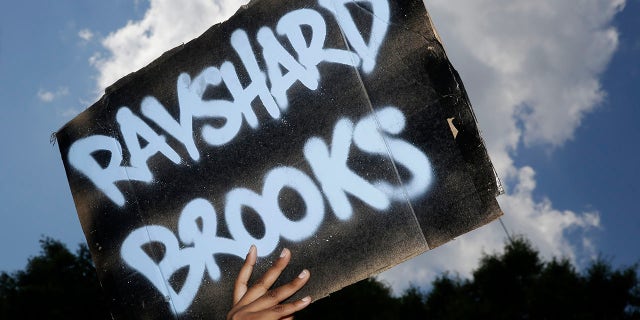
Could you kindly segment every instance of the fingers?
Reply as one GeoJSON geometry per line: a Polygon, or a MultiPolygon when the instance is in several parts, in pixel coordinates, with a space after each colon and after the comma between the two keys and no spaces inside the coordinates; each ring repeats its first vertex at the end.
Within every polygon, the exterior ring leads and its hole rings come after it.
{"type": "Polygon", "coordinates": [[[277,288],[268,291],[262,296],[248,306],[248,309],[252,311],[267,309],[277,305],[291,296],[306,284],[310,277],[309,271],[305,269],[293,280],[290,282],[277,288]]]}
{"type": "Polygon", "coordinates": [[[248,282],[252,273],[257,257],[257,251],[255,245],[252,245],[246,257],[245,262],[240,271],[237,278],[234,286],[233,301],[234,305],[238,303],[248,290],[248,282]]]}
{"type": "Polygon", "coordinates": [[[291,303],[283,304],[276,305],[270,308],[257,313],[255,314],[261,316],[257,319],[271,319],[275,320],[280,319],[293,319],[292,314],[303,309],[309,305],[312,299],[308,296],[301,299],[291,303]]]}
{"type": "Polygon", "coordinates": [[[256,282],[252,287],[248,289],[238,302],[240,304],[245,305],[251,303],[265,294],[277,279],[288,263],[291,255],[289,249],[283,249],[279,258],[273,263],[272,267],[268,269],[261,279],[256,282]]]}
{"type": "Polygon", "coordinates": [[[308,296],[302,299],[292,302],[279,304],[302,288],[308,281],[310,277],[310,272],[305,269],[294,279],[288,283],[274,289],[269,290],[278,278],[291,259],[291,252],[286,248],[282,250],[280,256],[258,281],[249,289],[248,284],[257,259],[257,250],[255,246],[251,246],[248,254],[235,282],[233,300],[234,298],[234,305],[227,315],[227,319],[240,320],[249,320],[253,319],[268,320],[293,320],[293,314],[309,305],[312,299],[308,296]]]}
{"type": "Polygon", "coordinates": [[[297,301],[285,304],[273,306],[267,309],[256,311],[251,311],[245,308],[242,309],[230,315],[229,319],[238,320],[242,319],[271,320],[293,320],[293,314],[298,311],[302,310],[310,304],[311,299],[309,296],[297,301]]]}

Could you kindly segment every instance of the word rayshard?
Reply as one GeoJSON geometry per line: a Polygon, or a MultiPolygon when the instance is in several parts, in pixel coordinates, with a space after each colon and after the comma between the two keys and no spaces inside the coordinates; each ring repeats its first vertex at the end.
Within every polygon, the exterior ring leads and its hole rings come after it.
{"type": "Polygon", "coordinates": [[[314,277],[293,299],[308,295],[319,298],[352,283],[378,273],[489,222],[502,214],[495,199],[501,189],[475,124],[475,118],[460,79],[448,60],[421,1],[370,0],[308,0],[294,1],[254,0],[225,22],[212,27],[197,39],[171,50],[145,68],[118,81],[97,102],[62,128],[56,135],[78,213],[101,281],[112,302],[113,318],[224,319],[231,306],[233,283],[251,243],[257,245],[259,260],[254,274],[262,274],[284,246],[291,249],[295,257],[277,285],[295,276],[302,268],[309,268],[314,277]]]}

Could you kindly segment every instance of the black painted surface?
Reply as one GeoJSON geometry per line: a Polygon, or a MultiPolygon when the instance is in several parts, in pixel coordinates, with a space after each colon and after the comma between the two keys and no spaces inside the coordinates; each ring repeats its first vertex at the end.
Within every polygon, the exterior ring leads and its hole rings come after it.
{"type": "MultiPolygon", "coordinates": [[[[96,134],[114,137],[125,146],[115,115],[119,107],[126,106],[142,118],[140,104],[145,97],[154,96],[177,120],[179,116],[176,82],[180,74],[186,72],[193,78],[209,66],[219,67],[224,61],[233,62],[245,87],[249,81],[236,52],[231,48],[229,37],[235,29],[247,31],[262,70],[266,70],[256,39],[257,30],[264,25],[274,29],[279,19],[289,11],[309,7],[322,15],[328,27],[324,48],[350,48],[333,15],[314,1],[288,1],[258,0],[241,10],[227,22],[214,26],[198,38],[167,53],[147,67],[120,80],[97,102],[58,131],[58,141],[79,216],[103,286],[113,300],[113,314],[116,319],[142,318],[197,319],[223,318],[230,307],[232,286],[242,262],[242,257],[226,254],[214,256],[223,273],[219,281],[210,280],[205,270],[196,298],[185,313],[173,314],[169,303],[146,278],[123,261],[120,254],[122,242],[134,230],[142,226],[155,225],[166,227],[177,236],[179,214],[188,202],[201,197],[212,203],[217,213],[217,237],[230,238],[224,216],[225,196],[231,189],[243,187],[261,194],[265,175],[274,168],[286,165],[300,170],[319,184],[303,154],[304,145],[311,137],[320,137],[330,145],[336,123],[343,118],[356,122],[384,106],[395,106],[405,115],[407,125],[398,137],[419,148],[429,159],[433,168],[434,181],[423,195],[404,201],[394,201],[387,210],[377,210],[351,195],[349,200],[354,210],[353,216],[345,221],[338,219],[324,196],[324,219],[316,232],[304,241],[294,242],[282,239],[271,255],[260,259],[254,274],[262,274],[285,246],[293,251],[293,259],[279,283],[292,279],[304,268],[311,269],[312,279],[296,298],[309,294],[318,298],[388,268],[497,218],[501,213],[495,198],[499,189],[494,172],[475,124],[475,119],[461,81],[447,59],[442,46],[435,36],[421,0],[390,1],[390,25],[377,57],[377,64],[371,74],[350,66],[325,62],[318,65],[320,76],[318,89],[310,90],[297,81],[287,92],[289,106],[279,119],[271,119],[258,98],[251,104],[258,117],[260,127],[253,129],[244,122],[237,136],[224,146],[210,146],[203,141],[200,131],[211,119],[193,119],[193,131],[201,160],[193,161],[183,146],[151,121],[146,121],[157,133],[167,136],[167,142],[183,159],[179,165],[158,153],[147,162],[153,175],[153,182],[125,181],[116,183],[127,202],[121,207],[113,203],[84,175],[68,163],[68,150],[75,141],[96,134]],[[451,117],[459,132],[455,140],[448,123],[451,117]]],[[[408,173],[390,157],[366,154],[351,145],[348,167],[368,181],[383,179],[398,185],[408,173]]],[[[354,6],[350,9],[361,31],[367,35],[371,26],[370,6],[354,6]]],[[[293,192],[282,192],[280,202],[281,208],[291,208],[293,217],[303,206],[293,192]]],[[[246,218],[249,231],[259,234],[269,222],[246,218]]],[[[210,92],[211,98],[230,99],[224,89],[210,92]]],[[[153,247],[154,254],[161,258],[165,253],[162,247],[153,247]]],[[[285,37],[278,37],[281,43],[292,52],[285,37]]],[[[127,165],[130,156],[125,148],[123,165],[127,165]]]]}

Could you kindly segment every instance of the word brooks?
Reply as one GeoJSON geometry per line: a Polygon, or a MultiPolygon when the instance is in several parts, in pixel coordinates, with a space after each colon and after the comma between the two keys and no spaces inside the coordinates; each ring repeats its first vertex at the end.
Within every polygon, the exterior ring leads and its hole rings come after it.
{"type": "Polygon", "coordinates": [[[432,182],[432,172],[429,160],[421,151],[406,141],[393,136],[401,133],[405,126],[405,118],[401,111],[394,107],[385,107],[359,121],[355,126],[349,119],[342,118],[335,125],[330,147],[321,138],[313,137],[305,142],[303,153],[320,187],[305,173],[293,167],[276,167],[266,174],[261,194],[245,188],[237,188],[228,192],[225,199],[224,216],[232,238],[217,237],[217,219],[215,210],[209,201],[200,198],[190,201],[182,210],[178,224],[178,233],[182,246],[171,230],[163,226],[155,225],[143,226],[131,232],[122,244],[121,255],[124,261],[146,277],[160,293],[167,297],[175,313],[182,313],[190,306],[199,289],[205,270],[213,281],[219,280],[221,272],[214,259],[214,254],[228,254],[243,257],[248,246],[252,243],[256,245],[261,256],[268,256],[275,250],[281,237],[291,241],[301,241],[315,234],[324,219],[325,209],[323,194],[337,218],[344,221],[352,216],[353,210],[347,196],[349,194],[377,210],[386,210],[393,200],[400,200],[424,194],[432,182]],[[401,186],[385,181],[370,183],[348,168],[347,163],[352,141],[362,152],[386,156],[391,153],[396,163],[402,165],[412,176],[401,186]],[[278,204],[278,199],[283,188],[289,188],[299,194],[305,205],[305,211],[302,219],[293,222],[285,216],[278,204]],[[242,221],[242,207],[250,207],[260,216],[265,228],[264,236],[256,239],[246,230],[242,221]],[[157,264],[142,248],[151,243],[160,243],[165,247],[164,255],[157,264]],[[176,292],[169,281],[174,273],[188,266],[188,273],[180,290],[176,292]]]}
{"type": "MultiPolygon", "coordinates": [[[[319,4],[331,12],[354,51],[330,48],[324,48],[327,31],[326,22],[320,13],[311,9],[299,9],[290,12],[281,17],[276,27],[276,33],[286,37],[295,51],[297,59],[288,52],[277,39],[272,29],[265,27],[259,28],[256,38],[262,49],[262,57],[265,62],[268,79],[260,68],[246,32],[241,29],[234,30],[230,38],[231,46],[239,57],[251,81],[247,87],[242,86],[234,64],[226,60],[220,67],[208,67],[193,79],[186,73],[180,74],[177,80],[177,93],[180,115],[177,121],[154,96],[144,98],[140,107],[142,115],[159,127],[183,146],[193,161],[199,161],[200,155],[194,140],[193,119],[224,119],[224,126],[218,127],[206,124],[202,126],[201,132],[204,142],[212,146],[220,146],[232,141],[240,130],[244,119],[251,128],[257,129],[259,124],[251,104],[258,98],[271,118],[278,119],[288,106],[287,90],[299,80],[308,90],[317,90],[320,78],[318,63],[327,62],[362,68],[367,74],[374,69],[379,48],[387,32],[389,17],[389,4],[384,0],[369,1],[373,10],[371,31],[368,40],[359,32],[351,14],[346,6],[352,0],[319,0],[319,4]],[[203,100],[203,95],[208,86],[219,86],[224,84],[234,100],[203,100]],[[312,30],[308,44],[303,30],[312,30]],[[269,79],[270,87],[266,86],[269,79]]],[[[182,157],[166,141],[166,136],[157,133],[139,116],[125,105],[117,110],[116,119],[127,150],[130,155],[129,166],[122,165],[124,152],[121,144],[113,137],[102,135],[93,135],[76,141],[71,145],[68,155],[69,163],[86,176],[112,201],[119,206],[125,206],[126,200],[115,182],[129,180],[151,183],[154,177],[146,162],[153,156],[161,154],[177,165],[183,163],[182,157]],[[103,167],[92,155],[99,151],[108,151],[111,155],[108,165],[103,167]],[[139,137],[148,142],[142,146],[139,137]]]]}

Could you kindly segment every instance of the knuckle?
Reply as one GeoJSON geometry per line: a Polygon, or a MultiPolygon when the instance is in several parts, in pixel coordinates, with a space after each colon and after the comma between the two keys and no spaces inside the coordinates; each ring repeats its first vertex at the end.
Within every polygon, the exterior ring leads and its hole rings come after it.
{"type": "Polygon", "coordinates": [[[280,290],[276,289],[271,290],[267,291],[265,295],[269,298],[273,299],[277,299],[280,290]]]}
{"type": "Polygon", "coordinates": [[[286,309],[283,305],[277,305],[273,307],[273,311],[277,313],[283,313],[287,310],[286,309]]]}
{"type": "Polygon", "coordinates": [[[291,290],[297,290],[301,288],[305,283],[304,279],[296,279],[286,284],[286,287],[291,290]]]}
{"type": "Polygon", "coordinates": [[[232,314],[227,317],[228,320],[240,320],[241,318],[241,317],[238,312],[236,312],[232,314]]]}
{"type": "Polygon", "coordinates": [[[297,277],[288,283],[292,286],[300,286],[304,285],[305,282],[306,284],[307,278],[303,278],[303,279],[297,277]]]}
{"type": "Polygon", "coordinates": [[[259,279],[254,285],[254,287],[265,290],[265,291],[269,289],[269,286],[268,288],[264,279],[259,279]]]}

